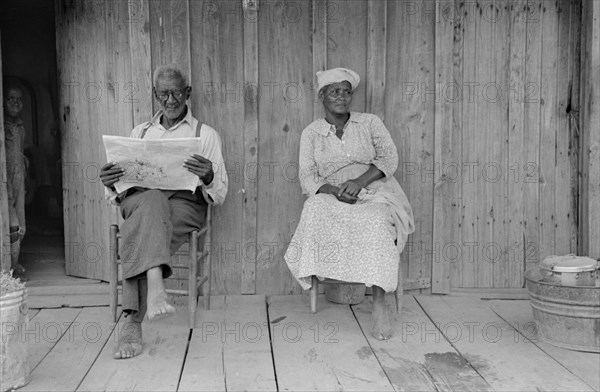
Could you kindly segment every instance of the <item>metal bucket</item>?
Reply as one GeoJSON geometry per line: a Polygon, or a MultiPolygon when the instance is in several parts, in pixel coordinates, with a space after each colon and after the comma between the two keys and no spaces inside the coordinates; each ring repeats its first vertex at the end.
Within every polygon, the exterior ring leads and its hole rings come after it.
{"type": "Polygon", "coordinates": [[[0,388],[2,392],[22,387],[29,382],[30,370],[28,360],[28,355],[27,344],[24,331],[28,328],[28,310],[26,302],[26,289],[22,289],[17,291],[9,293],[0,297],[1,342],[0,363],[0,388]]]}
{"type": "Polygon", "coordinates": [[[546,281],[538,266],[526,272],[525,278],[530,296],[534,319],[537,326],[538,336],[541,340],[556,346],[568,349],[600,353],[600,287],[590,286],[568,286],[546,281]]]}
{"type": "Polygon", "coordinates": [[[564,256],[549,256],[540,263],[541,273],[545,282],[553,283],[566,286],[600,286],[600,271],[599,267],[600,263],[592,258],[573,255],[566,255],[564,256]]]}

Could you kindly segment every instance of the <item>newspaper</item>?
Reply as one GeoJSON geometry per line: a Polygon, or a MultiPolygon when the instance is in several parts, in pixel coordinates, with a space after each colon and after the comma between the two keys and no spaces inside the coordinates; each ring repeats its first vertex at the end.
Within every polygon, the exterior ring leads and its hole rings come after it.
{"type": "Polygon", "coordinates": [[[125,169],[124,175],[114,185],[118,194],[132,187],[141,187],[153,189],[176,190],[189,190],[194,192],[200,182],[198,177],[183,167],[184,160],[190,158],[193,153],[205,156],[200,138],[145,139],[139,139],[126,137],[103,135],[103,140],[106,152],[107,162],[116,162],[117,166],[125,169]]]}

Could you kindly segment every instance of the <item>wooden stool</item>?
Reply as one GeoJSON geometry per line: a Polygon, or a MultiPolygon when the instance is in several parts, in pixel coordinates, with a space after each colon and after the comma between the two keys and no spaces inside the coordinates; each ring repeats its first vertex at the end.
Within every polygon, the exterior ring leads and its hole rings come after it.
{"type": "MultiPolygon", "coordinates": [[[[327,279],[320,281],[315,275],[311,276],[312,285],[310,289],[310,299],[311,313],[317,313],[318,284],[336,284],[359,285],[363,285],[363,283],[347,282],[331,279],[327,279]]],[[[403,282],[401,274],[401,269],[399,269],[398,285],[395,292],[396,308],[397,313],[401,312],[402,303],[403,287],[403,282]]]]}
{"type": "MultiPolygon", "coordinates": [[[[188,241],[184,245],[189,242],[189,266],[178,266],[178,268],[188,269],[188,290],[184,290],[166,289],[167,293],[178,295],[185,295],[189,296],[189,325],[192,330],[195,326],[195,320],[199,288],[203,286],[204,305],[207,310],[210,308],[211,275],[212,269],[210,252],[209,248],[211,239],[211,206],[209,205],[206,212],[205,224],[201,229],[192,231],[189,235],[188,241]],[[202,251],[198,253],[200,237],[204,237],[202,244],[202,251]],[[200,274],[198,266],[199,262],[203,262],[202,270],[200,274]]],[[[117,310],[118,302],[118,291],[122,284],[118,279],[119,271],[119,265],[121,265],[120,255],[118,250],[120,237],[118,225],[113,224],[110,227],[109,239],[110,243],[110,307],[115,323],[118,318],[117,310]]]]}

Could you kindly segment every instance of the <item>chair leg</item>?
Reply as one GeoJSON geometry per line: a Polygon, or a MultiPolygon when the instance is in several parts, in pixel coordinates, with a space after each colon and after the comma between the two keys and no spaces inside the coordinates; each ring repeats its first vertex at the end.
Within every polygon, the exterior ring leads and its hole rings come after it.
{"type": "Polygon", "coordinates": [[[193,231],[190,235],[190,245],[188,277],[189,299],[189,323],[190,329],[194,329],[195,325],[198,293],[198,231],[193,231]]]}
{"type": "Polygon", "coordinates": [[[395,292],[396,308],[396,312],[400,315],[402,307],[403,287],[403,278],[401,270],[401,264],[399,267],[398,280],[398,282],[397,287],[395,292]]]}
{"type": "Polygon", "coordinates": [[[118,231],[118,226],[114,224],[110,226],[109,233],[109,265],[110,303],[110,311],[113,317],[113,322],[117,323],[118,317],[117,313],[118,301],[118,241],[117,237],[118,231]]]}
{"type": "Polygon", "coordinates": [[[311,313],[315,314],[317,312],[317,308],[318,286],[318,279],[314,274],[311,278],[312,284],[310,291],[310,299],[311,313]]]}
{"type": "Polygon", "coordinates": [[[203,287],[203,291],[204,301],[205,310],[210,310],[210,296],[211,292],[212,272],[212,262],[211,249],[209,249],[211,245],[212,233],[212,207],[209,205],[207,209],[206,216],[206,220],[207,230],[204,236],[203,241],[203,253],[206,252],[205,259],[203,265],[203,275],[208,276],[208,281],[204,283],[203,287]]]}
{"type": "MultiPolygon", "coordinates": [[[[204,304],[205,310],[210,310],[210,301],[212,268],[211,262],[211,258],[210,254],[205,255],[206,259],[203,268],[203,274],[208,277],[207,283],[206,281],[203,286],[203,290],[204,304]]],[[[208,249],[208,246],[205,246],[205,249],[208,249]]]]}

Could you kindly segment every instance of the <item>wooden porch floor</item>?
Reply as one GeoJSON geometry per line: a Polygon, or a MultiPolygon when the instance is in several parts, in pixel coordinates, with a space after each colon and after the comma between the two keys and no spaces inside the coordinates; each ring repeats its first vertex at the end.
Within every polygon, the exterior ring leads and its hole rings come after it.
{"type": "Polygon", "coordinates": [[[172,318],[144,324],[145,349],[140,356],[129,360],[113,360],[111,354],[118,333],[110,319],[108,308],[103,306],[75,308],[31,309],[29,327],[24,335],[29,343],[31,379],[22,391],[368,391],[600,391],[600,355],[564,350],[538,341],[528,300],[484,300],[471,296],[405,296],[402,317],[394,319],[395,335],[390,341],[381,342],[369,337],[371,298],[356,306],[335,305],[320,297],[318,314],[310,314],[307,296],[221,296],[213,298],[211,311],[205,311],[200,304],[195,329],[187,328],[187,310],[182,306],[172,318]]]}

